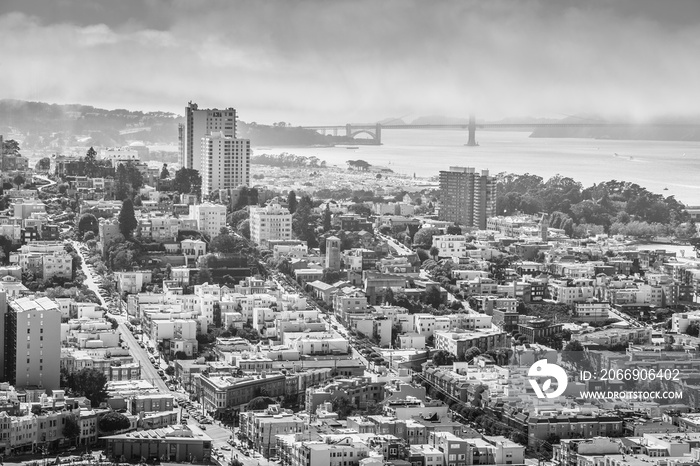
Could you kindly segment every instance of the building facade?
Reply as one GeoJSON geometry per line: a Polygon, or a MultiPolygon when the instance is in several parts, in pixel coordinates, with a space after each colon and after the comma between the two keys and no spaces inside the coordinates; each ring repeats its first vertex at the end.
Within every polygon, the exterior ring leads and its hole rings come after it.
{"type": "Polygon", "coordinates": [[[4,374],[0,374],[0,378],[13,384],[16,388],[39,387],[48,390],[60,390],[60,335],[61,313],[57,304],[48,298],[20,298],[0,308],[3,333],[0,337],[2,341],[4,374]]]}
{"type": "Polygon", "coordinates": [[[266,247],[269,240],[291,240],[292,236],[292,216],[287,209],[273,203],[263,207],[250,207],[250,224],[251,240],[259,246],[266,247]]]}
{"type": "Polygon", "coordinates": [[[441,202],[439,214],[439,219],[486,230],[486,219],[496,214],[496,181],[494,177],[489,175],[488,170],[482,170],[479,175],[473,167],[450,167],[449,171],[440,171],[439,178],[441,194],[441,202]]]}
{"type": "Polygon", "coordinates": [[[250,176],[250,141],[233,137],[225,136],[223,132],[216,132],[201,139],[201,164],[199,168],[202,179],[202,191],[203,195],[209,195],[216,191],[232,189],[249,184],[250,176]]]}
{"type": "Polygon", "coordinates": [[[228,108],[224,110],[214,109],[199,109],[196,103],[189,102],[185,110],[185,124],[179,127],[180,161],[182,167],[190,169],[200,170],[202,161],[201,146],[202,138],[216,132],[220,132],[226,137],[236,138],[236,109],[228,108]]]}

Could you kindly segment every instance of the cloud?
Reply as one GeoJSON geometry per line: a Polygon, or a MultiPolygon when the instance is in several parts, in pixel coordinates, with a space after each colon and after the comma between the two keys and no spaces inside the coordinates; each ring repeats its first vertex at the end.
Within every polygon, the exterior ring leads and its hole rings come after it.
{"type": "Polygon", "coordinates": [[[533,0],[518,2],[371,0],[326,2],[318,0],[276,1],[206,1],[156,0],[141,2],[77,2],[63,0],[51,11],[33,0],[3,2],[0,8],[0,50],[5,64],[0,83],[6,97],[151,110],[159,109],[180,112],[189,99],[203,106],[236,106],[243,120],[334,123],[373,121],[390,116],[430,114],[465,116],[471,111],[489,118],[515,114],[546,115],[583,112],[638,115],[696,112],[692,105],[699,97],[700,62],[694,57],[700,48],[700,3],[691,1],[664,8],[651,1],[546,2],[533,0]]]}

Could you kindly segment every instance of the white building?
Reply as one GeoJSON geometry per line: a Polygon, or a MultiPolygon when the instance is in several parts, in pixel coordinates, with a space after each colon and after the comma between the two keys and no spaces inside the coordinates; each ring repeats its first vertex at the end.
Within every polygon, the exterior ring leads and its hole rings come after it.
{"type": "Polygon", "coordinates": [[[137,150],[125,148],[109,148],[100,151],[100,158],[102,159],[111,161],[113,166],[117,166],[119,162],[126,162],[130,161],[139,162],[140,160],[139,154],[137,150]]]}
{"type": "Polygon", "coordinates": [[[250,176],[250,141],[245,139],[237,139],[226,135],[222,132],[216,132],[201,139],[201,163],[200,172],[202,179],[202,194],[208,195],[218,190],[225,189],[232,189],[249,184],[250,176]]]}
{"type": "Polygon", "coordinates": [[[226,206],[221,204],[215,204],[207,202],[202,204],[192,205],[189,206],[189,217],[198,221],[198,230],[207,235],[212,239],[219,236],[221,229],[226,227],[226,206]]]}
{"type": "Polygon", "coordinates": [[[694,311],[690,312],[678,312],[673,314],[672,319],[672,324],[671,331],[675,333],[685,333],[689,325],[692,323],[700,324],[700,311],[694,311]]]}
{"type": "Polygon", "coordinates": [[[152,277],[152,271],[145,270],[143,271],[118,272],[114,272],[114,276],[119,292],[138,293],[142,291],[144,285],[151,283],[152,277]]]}
{"type": "Polygon", "coordinates": [[[292,236],[292,216],[287,209],[273,203],[263,207],[250,207],[250,222],[251,240],[255,242],[258,246],[266,247],[268,240],[290,240],[292,236]]]}
{"type": "Polygon", "coordinates": [[[189,258],[194,259],[198,257],[206,254],[206,244],[204,241],[197,239],[184,239],[181,243],[181,250],[183,254],[189,258]]]}
{"type": "Polygon", "coordinates": [[[415,210],[415,206],[411,204],[400,202],[390,202],[386,203],[375,203],[373,206],[373,212],[378,215],[388,215],[411,216],[413,215],[415,210]]]}
{"type": "MultiPolygon", "coordinates": [[[[442,257],[467,257],[467,237],[464,235],[435,235],[433,238],[433,246],[439,250],[438,256],[442,257]]],[[[474,249],[473,247],[469,249],[474,249]]]]}
{"type": "Polygon", "coordinates": [[[154,340],[159,341],[166,339],[171,340],[177,338],[187,340],[191,340],[196,338],[197,321],[193,319],[172,319],[168,320],[153,320],[151,327],[151,336],[154,340]]]}
{"type": "Polygon", "coordinates": [[[43,255],[43,261],[42,265],[43,277],[44,280],[49,280],[55,277],[70,279],[72,278],[72,257],[67,253],[63,252],[61,253],[56,253],[43,255]]]}
{"type": "Polygon", "coordinates": [[[574,317],[586,320],[598,320],[596,319],[604,320],[610,318],[610,311],[611,307],[609,302],[601,302],[592,300],[588,300],[585,302],[579,302],[574,304],[574,317]]]}

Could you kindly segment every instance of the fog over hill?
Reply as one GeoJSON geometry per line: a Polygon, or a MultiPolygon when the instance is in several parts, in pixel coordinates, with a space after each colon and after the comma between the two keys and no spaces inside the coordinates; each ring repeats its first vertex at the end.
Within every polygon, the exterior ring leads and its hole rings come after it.
{"type": "MultiPolygon", "coordinates": [[[[62,105],[18,100],[4,99],[0,101],[0,133],[8,137],[17,137],[25,148],[40,148],[58,137],[75,140],[88,140],[90,144],[97,146],[119,146],[134,140],[142,141],[147,144],[177,143],[179,124],[184,122],[184,117],[168,112],[145,112],[122,109],[109,110],[81,104],[66,104],[62,105]]],[[[700,141],[700,117],[694,118],[665,117],[654,120],[661,126],[619,127],[598,128],[594,127],[551,127],[535,128],[532,137],[558,137],[652,140],[700,141]]],[[[342,144],[352,142],[341,136],[321,135],[312,130],[304,130],[293,125],[283,123],[268,125],[239,121],[238,137],[249,138],[254,146],[306,146],[342,144]]],[[[380,123],[393,125],[410,124],[467,124],[469,119],[435,115],[383,119],[380,123]]],[[[561,119],[526,117],[516,117],[493,121],[504,123],[581,123],[606,121],[596,115],[568,116],[561,119]]]]}

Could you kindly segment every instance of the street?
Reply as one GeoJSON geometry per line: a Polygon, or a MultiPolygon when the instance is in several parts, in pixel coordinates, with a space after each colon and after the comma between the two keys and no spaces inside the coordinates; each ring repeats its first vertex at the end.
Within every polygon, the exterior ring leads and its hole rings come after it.
{"type": "Polygon", "coordinates": [[[150,355],[145,349],[140,347],[138,342],[130,330],[126,327],[125,322],[120,322],[118,328],[123,340],[128,346],[130,352],[134,359],[140,363],[141,371],[141,379],[149,381],[162,392],[166,393],[170,392],[166,384],[157,372],[158,369],[151,363],[149,359],[150,355]]]}
{"type": "MultiPolygon", "coordinates": [[[[116,315],[111,315],[119,323],[118,330],[123,340],[128,346],[129,350],[135,361],[139,362],[141,369],[141,378],[150,382],[163,393],[170,392],[166,384],[157,372],[158,369],[149,361],[150,355],[146,350],[140,347],[138,342],[133,334],[125,325],[127,320],[126,316],[116,315]]],[[[72,240],[72,245],[80,256],[82,261],[81,268],[86,277],[84,284],[97,295],[101,305],[109,310],[109,307],[106,303],[97,284],[94,280],[93,275],[87,264],[80,248],[81,243],[72,240]]]]}
{"type": "Polygon", "coordinates": [[[100,302],[100,305],[107,308],[107,306],[93,277],[88,267],[83,254],[81,250],[82,243],[74,240],[70,243],[81,258],[81,267],[82,271],[86,278],[84,283],[86,287],[94,292],[97,296],[100,302]]]}

